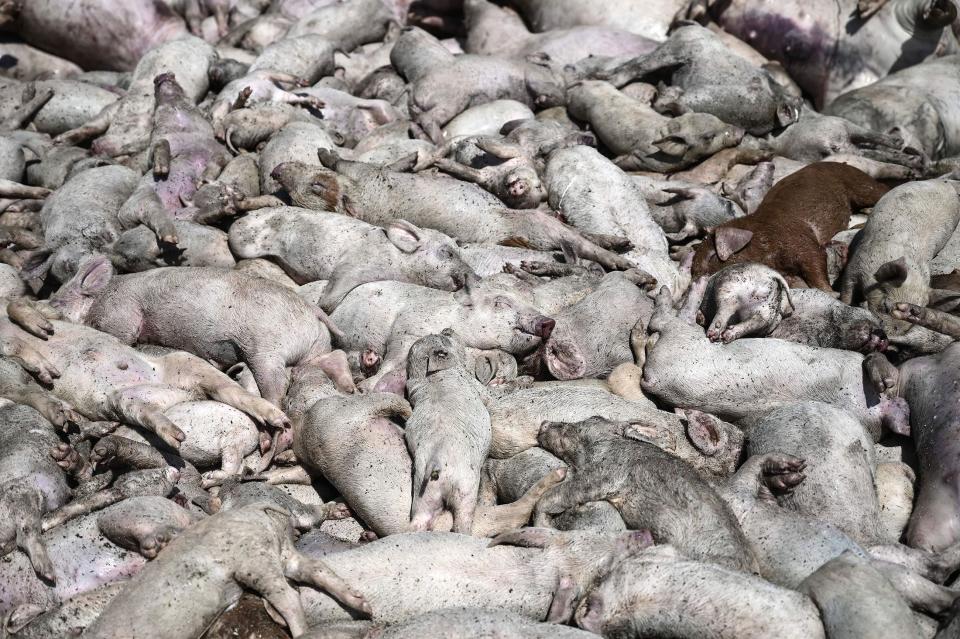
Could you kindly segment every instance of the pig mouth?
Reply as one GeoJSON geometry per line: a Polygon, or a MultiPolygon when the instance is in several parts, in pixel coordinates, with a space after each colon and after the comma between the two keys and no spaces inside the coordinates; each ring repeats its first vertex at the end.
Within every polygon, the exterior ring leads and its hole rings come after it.
{"type": "Polygon", "coordinates": [[[860,349],[862,353],[881,352],[885,351],[889,346],[889,341],[885,332],[881,329],[872,329],[863,343],[860,349]]]}
{"type": "Polygon", "coordinates": [[[544,360],[550,373],[557,379],[563,381],[568,381],[583,378],[586,371],[585,360],[579,348],[571,342],[561,339],[551,339],[546,342],[544,353],[544,360]]]}

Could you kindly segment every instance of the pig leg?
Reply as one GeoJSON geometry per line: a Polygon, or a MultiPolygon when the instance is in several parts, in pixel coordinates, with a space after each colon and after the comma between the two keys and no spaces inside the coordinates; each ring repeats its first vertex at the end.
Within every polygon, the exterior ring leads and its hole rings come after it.
{"type": "Polygon", "coordinates": [[[287,546],[282,553],[284,565],[283,571],[287,578],[304,583],[326,592],[346,606],[364,613],[369,616],[372,611],[364,596],[332,571],[328,566],[321,561],[303,554],[292,547],[292,543],[287,538],[285,542],[287,546]]]}
{"type": "Polygon", "coordinates": [[[50,449],[50,455],[63,470],[72,478],[80,482],[90,479],[93,474],[93,467],[71,444],[61,443],[50,449]]]}
{"type": "Polygon", "coordinates": [[[42,383],[46,385],[52,385],[53,379],[60,376],[59,370],[28,344],[15,335],[11,335],[5,330],[0,330],[0,356],[7,357],[16,363],[24,370],[34,376],[42,383]]]}
{"type": "Polygon", "coordinates": [[[221,469],[204,473],[201,485],[202,489],[207,489],[213,486],[219,486],[227,479],[239,475],[242,467],[243,457],[242,452],[237,446],[229,446],[221,449],[221,469]]]}
{"type": "Polygon", "coordinates": [[[804,479],[805,460],[778,452],[751,456],[728,481],[728,486],[734,493],[751,495],[776,504],[776,496],[790,494],[804,479]]]}
{"type": "Polygon", "coordinates": [[[17,130],[23,128],[53,96],[55,92],[52,88],[47,87],[37,92],[30,98],[15,108],[3,123],[2,130],[17,130]]]}
{"type": "Polygon", "coordinates": [[[250,357],[246,363],[249,368],[264,399],[278,407],[286,392],[288,381],[284,362],[278,358],[265,353],[257,353],[250,357]]]}
{"type": "Polygon", "coordinates": [[[616,87],[621,88],[632,81],[641,79],[646,75],[663,68],[683,65],[686,61],[682,51],[676,50],[680,47],[675,42],[668,40],[651,53],[633,59],[617,67],[612,72],[602,72],[598,75],[598,79],[606,80],[616,87]]]}
{"type": "Polygon", "coordinates": [[[479,485],[475,486],[462,487],[455,490],[453,499],[446,500],[448,509],[452,512],[453,518],[453,532],[464,534],[472,534],[477,502],[479,485]]]}
{"type": "Polygon", "coordinates": [[[0,197],[22,199],[22,198],[33,199],[42,199],[47,197],[51,192],[50,190],[42,187],[33,187],[4,179],[0,179],[0,197]]]}
{"type": "Polygon", "coordinates": [[[720,341],[733,315],[738,311],[737,300],[722,300],[712,320],[709,328],[706,333],[711,342],[715,342],[720,341]]]}
{"type": "Polygon", "coordinates": [[[165,209],[156,192],[148,187],[138,187],[118,213],[118,219],[125,228],[131,228],[141,223],[154,232],[160,242],[176,246],[178,240],[176,228],[173,223],[173,219],[165,209]]]}
{"type": "Polygon", "coordinates": [[[442,158],[435,161],[434,166],[447,173],[459,179],[480,185],[487,189],[482,171],[473,168],[445,158],[442,158]]]}
{"type": "Polygon", "coordinates": [[[239,584],[261,595],[280,615],[286,623],[292,637],[297,637],[304,633],[308,627],[305,614],[297,591],[285,579],[283,570],[275,558],[268,555],[249,558],[242,562],[242,567],[234,570],[234,577],[239,584]]]}
{"type": "Polygon", "coordinates": [[[75,146],[83,142],[99,136],[105,133],[109,128],[117,107],[118,101],[107,106],[95,117],[81,126],[57,135],[53,140],[54,145],[69,146],[75,146]]]}
{"type": "Polygon", "coordinates": [[[960,595],[959,591],[937,584],[917,573],[899,564],[879,559],[872,559],[871,563],[894,587],[900,594],[911,608],[939,617],[949,610],[954,600],[960,595]]]}
{"type": "Polygon", "coordinates": [[[212,399],[228,405],[247,414],[260,423],[281,430],[291,425],[289,420],[281,410],[266,400],[248,392],[227,375],[201,359],[185,353],[172,353],[163,357],[164,381],[186,390],[191,390],[198,387],[212,399]]]}
{"type": "Polygon", "coordinates": [[[903,567],[918,575],[938,583],[944,582],[960,565],[960,543],[955,543],[940,552],[933,552],[900,544],[889,544],[872,546],[867,549],[875,559],[889,562],[903,567]]]}
{"type": "MultiPolygon", "coordinates": [[[[178,427],[163,414],[163,409],[172,405],[175,401],[160,406],[154,401],[144,399],[144,395],[156,397],[158,389],[162,394],[169,389],[165,387],[152,385],[142,385],[127,388],[111,393],[108,397],[108,406],[115,417],[120,421],[144,428],[156,434],[169,446],[174,449],[179,449],[180,442],[184,441],[185,435],[178,427]]],[[[183,398],[178,395],[178,399],[183,398]]]]}
{"type": "Polygon", "coordinates": [[[551,623],[566,624],[571,620],[575,611],[580,594],[575,582],[572,577],[564,575],[560,577],[547,615],[546,622],[551,623]]]}
{"type": "Polygon", "coordinates": [[[37,386],[31,381],[30,386],[17,384],[12,380],[5,379],[0,375],[0,396],[16,403],[29,406],[38,412],[61,432],[65,431],[68,424],[79,424],[84,421],[83,417],[68,404],[37,386]]]}
{"type": "Polygon", "coordinates": [[[341,350],[334,350],[315,359],[314,361],[341,392],[352,394],[357,390],[354,382],[348,359],[345,352],[341,350]]]}
{"type": "Polygon", "coordinates": [[[54,569],[41,536],[41,515],[43,511],[43,498],[38,489],[28,486],[9,487],[3,496],[5,508],[12,514],[16,521],[16,546],[25,552],[30,560],[36,573],[42,578],[51,583],[55,581],[54,569]]]}
{"type": "Polygon", "coordinates": [[[960,340],[960,318],[945,312],[908,303],[897,303],[895,307],[890,313],[894,318],[912,323],[949,336],[956,340],[960,340]]]}
{"type": "Polygon", "coordinates": [[[284,468],[275,468],[258,474],[253,476],[246,477],[245,480],[254,481],[264,481],[268,484],[272,485],[283,484],[290,484],[311,485],[314,479],[299,465],[284,468]]]}
{"type": "Polygon", "coordinates": [[[600,484],[583,481],[578,481],[578,476],[573,477],[555,486],[545,495],[540,499],[536,506],[534,516],[534,525],[538,527],[552,527],[553,518],[574,507],[593,501],[603,501],[613,496],[600,484]]]}
{"type": "Polygon", "coordinates": [[[899,370],[882,353],[874,352],[865,356],[863,364],[866,373],[872,385],[877,392],[883,394],[895,394],[895,390],[899,382],[899,370]]]}
{"type": "Polygon", "coordinates": [[[771,318],[767,317],[762,313],[757,313],[746,320],[728,327],[721,333],[721,338],[724,343],[729,343],[742,337],[758,334],[762,334],[770,328],[771,322],[771,318]]]}
{"type": "Polygon", "coordinates": [[[472,530],[473,536],[492,537],[504,532],[522,527],[528,523],[534,509],[539,501],[548,490],[562,481],[566,476],[567,468],[556,468],[538,481],[518,500],[510,504],[486,507],[478,506],[476,510],[472,530]]]}
{"type": "Polygon", "coordinates": [[[158,496],[165,497],[172,491],[173,484],[169,477],[179,477],[177,472],[171,469],[153,469],[146,471],[135,471],[119,477],[111,487],[75,499],[67,504],[43,517],[41,529],[45,532],[78,516],[100,510],[121,500],[136,496],[158,496]]]}
{"type": "Polygon", "coordinates": [[[829,281],[828,266],[825,252],[821,250],[818,258],[813,265],[808,260],[797,265],[800,271],[800,274],[809,287],[813,288],[817,288],[833,295],[835,292],[829,281]]]}
{"type": "Polygon", "coordinates": [[[54,330],[48,319],[61,319],[60,313],[48,304],[25,298],[11,300],[7,306],[8,318],[27,332],[43,340],[47,340],[49,336],[53,334],[54,330]]]}
{"type": "Polygon", "coordinates": [[[150,151],[152,171],[154,178],[161,179],[166,179],[169,174],[171,159],[171,151],[169,142],[164,138],[159,140],[155,140],[151,146],[150,151]]]}
{"type": "Polygon", "coordinates": [[[165,467],[168,462],[162,453],[152,446],[117,435],[110,435],[102,437],[93,447],[89,460],[98,466],[115,468],[119,467],[140,470],[165,467]]]}

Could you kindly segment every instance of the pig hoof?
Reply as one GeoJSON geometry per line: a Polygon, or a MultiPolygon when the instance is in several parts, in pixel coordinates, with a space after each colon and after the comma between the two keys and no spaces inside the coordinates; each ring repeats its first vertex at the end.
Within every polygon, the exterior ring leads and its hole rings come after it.
{"type": "Polygon", "coordinates": [[[342,520],[351,517],[351,513],[349,507],[346,503],[340,503],[333,502],[327,504],[326,515],[326,519],[335,520],[342,520]]]}
{"type": "Polygon", "coordinates": [[[61,443],[51,449],[50,454],[60,467],[70,474],[76,476],[80,474],[89,474],[84,472],[87,466],[87,462],[83,458],[78,451],[68,444],[61,443]]]}
{"type": "Polygon", "coordinates": [[[139,550],[141,555],[148,559],[154,559],[159,553],[172,539],[175,535],[174,531],[168,528],[163,528],[152,534],[144,536],[139,542],[139,550]]]}

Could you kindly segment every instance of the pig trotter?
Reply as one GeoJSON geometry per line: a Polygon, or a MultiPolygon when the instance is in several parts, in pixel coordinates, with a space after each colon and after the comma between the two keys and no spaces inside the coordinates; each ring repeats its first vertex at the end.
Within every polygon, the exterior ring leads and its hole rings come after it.
{"type": "Polygon", "coordinates": [[[32,335],[46,341],[54,332],[53,326],[48,319],[59,319],[59,313],[49,305],[25,298],[19,298],[9,302],[7,309],[7,314],[10,320],[32,335]]]}
{"type": "Polygon", "coordinates": [[[572,618],[576,608],[579,593],[575,581],[569,576],[564,575],[560,577],[551,604],[546,620],[547,622],[552,623],[564,624],[569,622],[572,618]]]}
{"type": "Polygon", "coordinates": [[[881,353],[874,352],[865,356],[863,365],[868,377],[876,392],[885,395],[895,394],[899,379],[899,373],[897,367],[890,363],[886,356],[881,353]]]}
{"type": "Polygon", "coordinates": [[[89,479],[93,474],[93,467],[72,445],[61,443],[50,450],[50,455],[67,474],[76,480],[81,481],[89,479]]]}
{"type": "Polygon", "coordinates": [[[152,171],[155,179],[166,179],[170,173],[171,153],[169,141],[165,139],[161,139],[154,142],[151,149],[152,161],[152,171]]]}
{"type": "Polygon", "coordinates": [[[362,594],[352,588],[341,578],[333,572],[321,561],[293,550],[285,561],[284,570],[285,576],[295,581],[305,583],[327,592],[343,604],[368,616],[372,614],[372,610],[362,594]]]}
{"type": "Polygon", "coordinates": [[[892,317],[912,323],[949,336],[956,340],[960,340],[960,318],[945,312],[908,303],[897,303],[890,313],[892,317]]]}

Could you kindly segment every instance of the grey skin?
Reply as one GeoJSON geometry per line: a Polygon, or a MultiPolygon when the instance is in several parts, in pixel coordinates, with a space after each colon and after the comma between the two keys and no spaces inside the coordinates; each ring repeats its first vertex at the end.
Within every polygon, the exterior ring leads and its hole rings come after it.
{"type": "MultiPolygon", "coordinates": [[[[422,532],[396,535],[326,557],[325,562],[337,574],[360,591],[371,607],[373,621],[398,622],[411,620],[431,611],[462,606],[514,612],[534,621],[565,621],[565,609],[571,596],[586,591],[590,583],[612,563],[650,545],[650,535],[645,531],[610,534],[581,531],[564,532],[541,528],[525,528],[499,535],[491,541],[454,533],[422,532]],[[394,568],[389,572],[383,571],[386,564],[394,568]]],[[[301,590],[301,596],[311,625],[348,618],[347,612],[330,597],[312,590],[301,590]]]]}
{"type": "MultiPolygon", "coordinates": [[[[561,73],[544,64],[468,54],[457,56],[447,53],[446,59],[439,55],[425,71],[418,68],[413,79],[410,75],[410,68],[399,56],[391,55],[391,60],[396,68],[412,84],[409,96],[409,110],[413,119],[436,145],[443,141],[442,127],[472,104],[500,99],[514,99],[533,108],[547,108],[563,104],[564,80],[561,73]]],[[[409,36],[409,31],[400,36],[397,47],[409,36]]],[[[424,38],[424,34],[409,37],[424,38]]]]}
{"type": "Polygon", "coordinates": [[[38,576],[51,583],[56,580],[55,569],[41,537],[41,516],[65,504],[71,496],[65,472],[49,454],[51,449],[59,443],[54,427],[33,409],[25,406],[9,405],[0,409],[0,452],[0,554],[5,556],[18,548],[27,554],[38,576]]]}
{"type": "Polygon", "coordinates": [[[179,427],[186,437],[179,450],[181,457],[201,470],[210,471],[204,474],[205,485],[242,473],[245,458],[257,449],[260,439],[256,422],[239,410],[215,401],[191,401],[177,404],[166,409],[163,414],[179,427]]]}
{"type": "Polygon", "coordinates": [[[330,317],[344,333],[338,344],[347,351],[371,350],[381,356],[382,363],[378,372],[365,380],[364,385],[371,389],[389,373],[383,383],[399,392],[403,388],[408,350],[417,339],[455,325],[466,346],[483,350],[498,349],[514,354],[524,354],[536,348],[540,341],[548,337],[554,326],[554,320],[510,295],[474,290],[469,282],[460,292],[452,293],[396,282],[376,282],[359,286],[346,296],[330,317]]]}
{"type": "Polygon", "coordinates": [[[534,113],[527,105],[515,100],[503,99],[471,106],[452,119],[443,129],[445,139],[451,140],[460,135],[493,135],[498,133],[504,125],[511,121],[534,118],[534,113]]]}
{"type": "Polygon", "coordinates": [[[246,106],[243,108],[232,110],[219,121],[216,130],[217,137],[223,140],[226,146],[236,153],[238,149],[252,150],[290,122],[298,121],[319,124],[318,118],[306,110],[283,102],[265,102],[246,106]]]}
{"type": "Polygon", "coordinates": [[[742,425],[783,404],[809,400],[822,401],[851,412],[864,424],[875,439],[879,438],[882,427],[902,434],[909,432],[907,405],[903,401],[882,397],[863,373],[864,357],[858,353],[813,347],[782,340],[747,338],[724,344],[712,344],[699,327],[692,325],[692,318],[701,300],[702,285],[694,285],[685,311],[681,316],[671,306],[669,291],[663,288],[657,298],[656,308],[649,322],[642,384],[644,391],[673,406],[697,408],[742,425]]]}
{"type": "Polygon", "coordinates": [[[395,220],[398,211],[403,211],[404,219],[420,227],[432,228],[464,242],[503,244],[545,250],[556,250],[566,241],[580,257],[595,261],[612,270],[629,268],[629,262],[608,248],[622,248],[624,242],[618,238],[582,234],[543,210],[507,210],[499,199],[475,185],[443,177],[401,173],[363,163],[342,160],[321,150],[321,162],[331,170],[309,170],[301,165],[289,164],[275,171],[274,177],[284,185],[295,205],[318,210],[341,212],[378,226],[384,226],[395,220]]]}
{"type": "Polygon", "coordinates": [[[807,596],[772,584],[758,577],[721,566],[690,560],[671,546],[658,546],[619,563],[582,602],[576,611],[575,619],[578,626],[606,637],[626,638],[639,637],[663,638],[680,636],[693,638],[716,637],[725,639],[754,638],[773,636],[795,638],[822,638],[826,636],[817,609],[807,596]]]}
{"type": "Polygon", "coordinates": [[[39,90],[47,88],[53,90],[53,97],[41,107],[32,120],[36,130],[54,136],[84,124],[109,105],[117,101],[119,96],[115,93],[88,83],[74,80],[61,79],[41,81],[33,85],[39,90]]]}
{"type": "Polygon", "coordinates": [[[524,17],[534,32],[543,32],[558,29],[571,28],[583,25],[601,25],[625,30],[658,41],[665,39],[670,27],[678,12],[686,8],[686,2],[679,0],[670,0],[649,6],[645,3],[634,0],[625,2],[606,4],[599,7],[588,7],[574,0],[518,0],[513,4],[524,17]]]}
{"type": "Polygon", "coordinates": [[[805,480],[788,495],[778,499],[783,507],[834,526],[859,543],[869,545],[896,541],[885,536],[880,515],[880,505],[874,481],[877,466],[872,437],[852,415],[838,408],[818,402],[806,402],[781,407],[770,412],[751,428],[747,451],[749,456],[779,452],[806,460],[805,480]]]}
{"type": "Polygon", "coordinates": [[[818,109],[831,102],[837,95],[870,84],[900,69],[911,67],[931,57],[956,50],[956,41],[948,26],[957,16],[952,3],[939,0],[844,0],[838,4],[831,2],[786,2],[773,7],[750,0],[722,3],[711,1],[693,3],[696,14],[709,5],[711,15],[724,30],[749,44],[765,57],[782,63],[788,73],[812,98],[818,109]]]}
{"type": "Polygon", "coordinates": [[[382,40],[386,33],[391,20],[402,23],[406,16],[397,14],[398,8],[391,3],[380,0],[361,0],[357,2],[343,3],[326,3],[303,15],[289,30],[286,37],[294,37],[310,34],[318,35],[335,45],[336,49],[349,52],[361,45],[382,40]]]}
{"type": "Polygon", "coordinates": [[[128,551],[105,539],[97,527],[96,515],[85,515],[44,533],[43,540],[57,576],[57,582],[53,586],[37,577],[26,555],[13,554],[0,564],[0,615],[26,604],[50,610],[75,597],[84,595],[109,583],[127,579],[137,573],[148,561],[137,553],[128,551]]]}
{"type": "Polygon", "coordinates": [[[820,115],[808,109],[804,109],[798,122],[775,134],[768,136],[765,141],[771,150],[779,156],[802,162],[816,162],[837,154],[861,155],[867,158],[883,162],[900,163],[918,168],[923,158],[916,153],[902,152],[903,140],[897,136],[873,131],[853,123],[842,117],[820,115]]]}
{"type": "Polygon", "coordinates": [[[682,170],[723,149],[737,145],[743,137],[743,130],[725,123],[709,113],[688,113],[672,118],[660,114],[648,105],[625,95],[608,82],[596,81],[584,81],[567,87],[567,107],[571,116],[587,123],[614,156],[614,163],[626,170],[637,171],[643,170],[667,173],[682,170]]]}
{"type": "MultiPolygon", "coordinates": [[[[875,206],[850,257],[841,279],[841,300],[847,303],[866,302],[867,307],[875,312],[887,310],[891,305],[899,302],[926,306],[930,299],[930,262],[946,244],[960,220],[960,197],[953,181],[926,181],[903,184],[886,194],[875,206]]],[[[894,321],[890,327],[894,333],[903,334],[910,325],[894,321]]]]}
{"type": "Polygon", "coordinates": [[[567,380],[607,376],[617,365],[634,360],[630,342],[631,328],[648,320],[653,311],[653,302],[640,285],[652,286],[651,278],[642,276],[636,283],[629,278],[635,271],[608,273],[593,291],[574,304],[553,315],[556,325],[543,347],[543,359],[552,376],[561,380],[567,380]],[[613,314],[609,309],[617,309],[613,314]]]}
{"type": "Polygon", "coordinates": [[[593,418],[577,423],[543,422],[538,439],[540,444],[568,464],[571,474],[566,481],[549,491],[537,505],[535,524],[544,525],[569,508],[593,501],[606,500],[615,506],[631,529],[649,528],[655,541],[675,545],[693,558],[738,570],[750,571],[756,562],[732,512],[713,489],[687,464],[644,440],[646,428],[593,418]]]}
{"type": "MultiPolygon", "coordinates": [[[[652,53],[631,60],[600,76],[618,87],[661,71],[670,72],[670,106],[680,113],[692,111],[711,114],[728,123],[742,128],[754,135],[762,135],[772,130],[788,126],[799,118],[800,99],[787,93],[766,71],[757,68],[728,48],[716,34],[703,27],[692,25],[678,28],[652,53]]],[[[660,104],[665,105],[665,97],[661,95],[660,104]]]]}
{"type": "Polygon", "coordinates": [[[526,639],[594,639],[594,635],[585,631],[556,624],[537,623],[516,613],[475,608],[452,608],[425,614],[408,622],[383,628],[377,636],[383,639],[452,639],[469,636],[522,637],[526,639]]]}
{"type": "Polygon", "coordinates": [[[325,127],[333,136],[337,136],[343,146],[353,147],[361,140],[379,127],[402,119],[402,114],[387,101],[375,99],[362,99],[340,90],[315,86],[300,90],[296,93],[306,96],[310,96],[323,103],[319,110],[322,115],[325,127]]]}
{"type": "Polygon", "coordinates": [[[885,577],[865,559],[849,551],[825,564],[801,583],[798,590],[810,597],[820,610],[825,630],[831,639],[852,639],[856,637],[911,638],[919,639],[924,636],[905,601],[885,577]]]}
{"type": "Polygon", "coordinates": [[[188,100],[196,104],[206,93],[209,85],[208,74],[209,67],[216,57],[216,52],[209,44],[197,38],[187,36],[166,43],[146,53],[138,62],[126,94],[119,100],[109,105],[82,126],[64,132],[55,138],[56,143],[68,145],[95,138],[91,147],[96,154],[112,157],[136,154],[148,148],[155,102],[153,79],[162,73],[174,73],[188,100]]]}
{"type": "Polygon", "coordinates": [[[884,350],[889,343],[880,318],[870,310],[845,304],[826,292],[818,289],[800,289],[790,290],[790,297],[794,310],[793,314],[783,319],[768,336],[818,347],[850,350],[865,353],[884,350]]]}
{"type": "MultiPolygon", "coordinates": [[[[685,276],[669,258],[666,236],[650,215],[648,207],[641,192],[635,188],[629,176],[594,149],[583,146],[556,149],[550,154],[544,179],[549,195],[548,201],[551,207],[561,213],[569,223],[583,233],[611,235],[629,240],[633,247],[624,256],[627,262],[656,278],[659,284],[668,286],[678,294],[686,287],[685,276]]],[[[577,252],[580,257],[595,259],[588,255],[577,252]]]]}
{"type": "Polygon", "coordinates": [[[2,71],[2,76],[23,81],[30,81],[51,78],[61,79],[72,78],[82,73],[82,69],[76,64],[65,59],[45,52],[22,42],[4,42],[0,47],[0,55],[7,56],[13,59],[8,61],[10,66],[2,71]]]}
{"type": "MultiPolygon", "coordinates": [[[[383,536],[409,531],[412,494],[412,463],[404,438],[404,431],[394,422],[410,417],[411,408],[403,398],[391,393],[370,393],[345,396],[337,393],[320,369],[302,366],[294,371],[295,379],[287,396],[287,407],[293,417],[295,431],[294,450],[304,469],[312,476],[322,476],[337,489],[360,519],[378,535],[383,536]]],[[[492,536],[528,523],[534,505],[544,492],[562,479],[562,472],[553,467],[534,470],[539,475],[512,499],[504,500],[500,507],[493,504],[478,505],[471,533],[480,536],[492,536]]],[[[434,531],[449,531],[454,522],[448,513],[442,513],[433,524],[434,531]]],[[[268,482],[284,480],[286,473],[282,471],[264,473],[268,482]]]]}
{"type": "Polygon", "coordinates": [[[201,399],[207,395],[246,412],[259,422],[281,429],[288,422],[282,412],[268,402],[245,391],[228,377],[199,358],[182,352],[155,357],[139,352],[108,335],[88,327],[53,320],[43,339],[28,334],[6,320],[0,327],[4,338],[24,344],[41,360],[42,370],[58,374],[45,380],[52,386],[52,393],[89,419],[119,421],[140,427],[156,434],[169,446],[177,449],[185,434],[160,411],[189,399],[201,399]],[[99,356],[92,359],[86,355],[91,348],[99,356]]]}
{"type": "MultiPolygon", "coordinates": [[[[293,121],[285,125],[273,135],[259,153],[260,189],[263,194],[272,194],[282,187],[290,191],[289,185],[281,182],[276,174],[277,167],[286,162],[302,162],[308,165],[320,167],[322,162],[316,158],[317,149],[334,149],[334,141],[324,128],[312,122],[293,121]]],[[[291,192],[293,204],[303,206],[291,192]]]]}
{"type": "Polygon", "coordinates": [[[707,282],[705,295],[700,309],[708,326],[707,335],[710,341],[728,343],[741,337],[769,335],[777,328],[782,319],[793,314],[795,310],[791,297],[790,288],[783,276],[773,269],[759,263],[741,263],[727,266],[713,274],[707,282]]]}
{"type": "Polygon", "coordinates": [[[62,282],[70,279],[86,256],[105,249],[115,241],[125,229],[142,221],[133,219],[121,219],[118,213],[136,187],[139,177],[136,172],[121,166],[103,166],[89,169],[78,173],[47,198],[40,214],[43,223],[45,248],[51,255],[39,254],[29,268],[32,275],[42,275],[49,271],[62,282]]]}
{"type": "Polygon", "coordinates": [[[447,291],[458,290],[468,278],[474,275],[473,270],[460,258],[455,240],[434,230],[420,228],[403,220],[396,220],[384,229],[344,215],[286,207],[264,209],[240,219],[230,227],[230,242],[235,255],[242,258],[274,256],[297,281],[308,282],[325,279],[330,281],[320,302],[320,307],[329,312],[353,289],[368,282],[387,280],[402,281],[447,291]],[[365,255],[363,260],[351,259],[351,255],[365,255]]]}
{"type": "Polygon", "coordinates": [[[236,262],[228,243],[228,235],[219,229],[187,220],[173,219],[172,224],[177,241],[176,247],[158,242],[156,234],[146,226],[138,226],[123,232],[111,246],[105,249],[115,267],[122,272],[139,272],[166,266],[184,266],[232,268],[236,262]]]}
{"type": "Polygon", "coordinates": [[[243,587],[253,590],[265,598],[285,621],[293,637],[303,634],[308,627],[297,592],[287,582],[288,578],[330,592],[349,607],[369,614],[370,609],[364,598],[321,561],[307,557],[295,549],[287,512],[263,502],[214,515],[194,525],[172,541],[158,558],[146,566],[108,606],[97,620],[84,633],[84,637],[159,637],[200,635],[221,612],[239,599],[243,587]],[[131,614],[134,609],[153,621],[148,627],[131,614]]]}
{"type": "Polygon", "coordinates": [[[229,269],[172,267],[113,277],[109,263],[102,259],[93,259],[51,299],[53,305],[67,317],[111,334],[127,344],[148,343],[183,349],[228,367],[242,361],[248,365],[264,398],[278,406],[287,384],[285,367],[311,360],[331,364],[331,375],[338,361],[336,355],[330,355],[330,337],[328,329],[318,318],[326,315],[285,287],[229,269]],[[249,299],[251,315],[244,320],[233,312],[229,324],[216,315],[242,298],[249,299]]]}
{"type": "Polygon", "coordinates": [[[195,522],[199,517],[169,499],[159,496],[135,496],[116,503],[101,511],[97,516],[97,525],[102,534],[112,542],[123,548],[137,552],[151,560],[175,537],[195,522]]]}
{"type": "Polygon", "coordinates": [[[935,59],[898,71],[870,85],[840,95],[824,109],[824,113],[845,118],[864,128],[882,133],[889,133],[895,130],[909,147],[920,150],[931,159],[947,158],[960,154],[960,121],[951,106],[960,96],[960,85],[953,80],[960,62],[960,54],[935,59]]]}
{"type": "Polygon", "coordinates": [[[523,58],[536,54],[545,54],[552,61],[561,65],[574,64],[589,56],[618,57],[630,57],[648,53],[656,47],[656,41],[615,26],[578,25],[563,29],[552,29],[544,33],[532,34],[518,15],[511,10],[496,5],[486,0],[467,0],[463,5],[467,34],[465,49],[468,53],[506,57],[523,58]]]}
{"type": "Polygon", "coordinates": [[[109,603],[126,586],[123,581],[109,582],[91,591],[76,595],[58,606],[47,610],[42,606],[34,604],[24,604],[14,609],[4,620],[0,619],[3,629],[8,634],[4,636],[19,639],[45,639],[53,637],[79,636],[88,625],[94,621],[109,603]]]}
{"type": "Polygon", "coordinates": [[[287,511],[290,515],[290,524],[296,531],[305,532],[318,527],[325,521],[345,519],[351,515],[346,504],[333,501],[315,504],[307,504],[292,496],[282,489],[263,482],[243,482],[235,480],[226,481],[220,488],[218,496],[222,501],[222,510],[231,510],[258,503],[268,502],[279,509],[287,511]]]}
{"type": "Polygon", "coordinates": [[[489,452],[491,436],[490,418],[473,374],[466,370],[466,359],[463,342],[453,329],[445,329],[442,333],[422,337],[410,347],[407,362],[407,391],[413,411],[407,421],[404,434],[413,462],[413,501],[411,515],[411,530],[429,530],[441,512],[450,510],[454,519],[453,532],[468,533],[472,530],[482,465],[489,452]]]}
{"type": "Polygon", "coordinates": [[[705,234],[707,229],[745,214],[740,207],[730,199],[717,194],[708,188],[695,183],[676,180],[660,180],[641,175],[631,175],[634,185],[640,189],[650,208],[651,216],[664,231],[668,239],[678,241],[705,234]]]}

